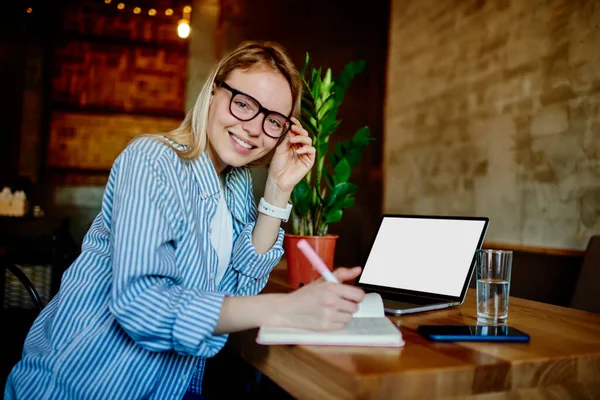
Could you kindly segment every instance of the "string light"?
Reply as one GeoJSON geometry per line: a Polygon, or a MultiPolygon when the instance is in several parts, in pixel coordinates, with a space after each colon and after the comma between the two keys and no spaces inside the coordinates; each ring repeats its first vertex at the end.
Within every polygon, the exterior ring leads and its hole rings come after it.
{"type": "Polygon", "coordinates": [[[177,30],[178,36],[183,39],[185,39],[189,36],[191,29],[187,20],[183,19],[180,19],[178,23],[177,30]]]}
{"type": "MultiPolygon", "coordinates": [[[[193,8],[189,5],[183,6],[183,19],[189,19],[190,14],[193,8]]],[[[175,14],[173,8],[168,8],[164,10],[164,16],[171,16],[175,14]]],[[[160,11],[151,7],[148,11],[149,15],[153,16],[157,15],[160,11]]],[[[143,11],[141,7],[136,6],[132,8],[134,14],[139,14],[143,11]]],[[[117,3],[117,9],[121,10],[125,9],[126,5],[122,2],[117,3]]],[[[111,4],[113,0],[103,0],[107,4],[111,4]]]]}
{"type": "Polygon", "coordinates": [[[30,14],[32,13],[33,9],[30,7],[29,6],[26,10],[27,13],[30,14]]]}
{"type": "Polygon", "coordinates": [[[177,29],[178,35],[180,38],[185,39],[189,36],[191,29],[189,23],[191,10],[191,6],[187,5],[183,7],[183,14],[182,19],[179,20],[177,29]]]}
{"type": "MultiPolygon", "coordinates": [[[[193,8],[189,5],[185,5],[183,8],[183,14],[181,19],[179,19],[177,26],[177,32],[179,37],[183,39],[187,38],[191,34],[190,19],[190,15],[193,8]]],[[[174,11],[171,7],[164,10],[164,16],[170,16],[174,15],[174,11]]],[[[137,6],[132,8],[133,13],[137,15],[142,13],[142,8],[137,6]]],[[[158,12],[156,9],[152,8],[148,10],[148,16],[156,16],[158,12]]],[[[122,2],[117,4],[117,10],[124,10],[126,5],[122,2]]],[[[113,0],[103,0],[107,4],[111,4],[113,0]]],[[[31,14],[32,9],[28,7],[27,12],[31,14]]]]}

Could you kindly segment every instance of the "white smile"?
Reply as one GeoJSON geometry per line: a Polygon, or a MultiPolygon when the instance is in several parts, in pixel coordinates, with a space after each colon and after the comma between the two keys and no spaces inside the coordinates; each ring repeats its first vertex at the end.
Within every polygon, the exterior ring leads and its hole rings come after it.
{"type": "Polygon", "coordinates": [[[248,149],[252,149],[254,146],[242,140],[233,134],[230,133],[231,136],[236,143],[237,143],[241,146],[248,149]]]}

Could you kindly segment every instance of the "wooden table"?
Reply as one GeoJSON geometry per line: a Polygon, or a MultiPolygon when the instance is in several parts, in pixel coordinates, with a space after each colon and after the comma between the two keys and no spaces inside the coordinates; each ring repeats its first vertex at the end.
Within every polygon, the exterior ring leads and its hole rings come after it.
{"type": "MultiPolygon", "coordinates": [[[[539,399],[600,399],[600,315],[516,298],[510,298],[508,324],[530,334],[530,343],[443,343],[429,342],[417,333],[417,326],[423,324],[476,324],[475,292],[470,289],[465,303],[461,306],[443,310],[391,318],[399,327],[406,342],[405,347],[401,349],[310,346],[262,346],[255,343],[256,330],[231,335],[230,345],[244,358],[293,396],[300,399],[409,399],[416,398],[539,399]]],[[[284,262],[272,272],[266,292],[284,292],[289,290],[284,262]]]]}

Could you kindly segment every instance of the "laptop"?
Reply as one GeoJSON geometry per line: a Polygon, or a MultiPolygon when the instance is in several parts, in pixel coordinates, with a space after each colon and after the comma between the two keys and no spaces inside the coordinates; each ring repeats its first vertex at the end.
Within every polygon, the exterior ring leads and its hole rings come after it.
{"type": "Polygon", "coordinates": [[[367,292],[375,292],[381,295],[386,313],[394,315],[399,315],[440,309],[459,305],[464,301],[476,263],[476,251],[481,248],[489,223],[489,218],[482,217],[401,215],[386,214],[382,216],[361,274],[354,283],[367,292]]]}

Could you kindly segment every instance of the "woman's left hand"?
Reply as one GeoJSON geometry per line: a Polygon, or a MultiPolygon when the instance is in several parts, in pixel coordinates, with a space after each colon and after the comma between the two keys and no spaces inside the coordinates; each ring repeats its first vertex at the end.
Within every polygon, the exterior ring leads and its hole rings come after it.
{"type": "Polygon", "coordinates": [[[312,145],[312,140],[308,133],[296,118],[292,117],[293,125],[282,142],[277,147],[271,162],[267,178],[277,185],[278,189],[285,193],[291,193],[294,187],[307,173],[312,167],[315,161],[316,150],[312,145]]]}

